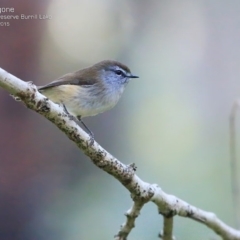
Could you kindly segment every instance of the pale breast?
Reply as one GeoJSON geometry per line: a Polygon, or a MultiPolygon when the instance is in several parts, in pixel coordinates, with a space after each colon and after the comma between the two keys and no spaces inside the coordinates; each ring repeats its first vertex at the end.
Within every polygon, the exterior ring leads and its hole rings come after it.
{"type": "Polygon", "coordinates": [[[43,94],[55,103],[64,104],[69,112],[70,113],[75,116],[87,117],[88,116],[93,116],[108,110],[115,106],[120,98],[124,89],[125,88],[119,88],[117,92],[113,89],[109,89],[105,90],[93,85],[89,86],[64,85],[59,86],[42,90],[41,91],[43,94]]]}

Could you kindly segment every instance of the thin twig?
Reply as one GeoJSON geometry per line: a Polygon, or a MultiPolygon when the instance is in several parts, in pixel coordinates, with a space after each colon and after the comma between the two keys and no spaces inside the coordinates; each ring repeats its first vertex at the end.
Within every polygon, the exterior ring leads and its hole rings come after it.
{"type": "Polygon", "coordinates": [[[117,235],[115,237],[116,240],[126,240],[128,235],[135,226],[135,220],[139,215],[142,208],[144,204],[144,202],[140,201],[135,201],[133,205],[125,214],[126,218],[126,222],[121,225],[121,228],[117,235]]]}
{"type": "Polygon", "coordinates": [[[233,204],[235,220],[235,224],[237,229],[240,229],[240,212],[239,214],[240,208],[240,192],[239,194],[240,189],[239,187],[237,159],[236,146],[236,122],[237,112],[240,106],[240,100],[236,100],[233,105],[231,110],[229,123],[230,141],[230,153],[231,173],[231,178],[232,192],[233,204]]]}
{"type": "Polygon", "coordinates": [[[160,233],[159,237],[163,240],[174,240],[175,238],[173,236],[173,217],[164,217],[163,220],[164,220],[163,225],[163,229],[162,233],[160,233]]]}

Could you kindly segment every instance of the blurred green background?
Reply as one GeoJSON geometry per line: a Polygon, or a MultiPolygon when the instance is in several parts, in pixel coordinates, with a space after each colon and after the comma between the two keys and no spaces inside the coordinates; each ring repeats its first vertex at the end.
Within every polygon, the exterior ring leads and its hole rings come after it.
{"type": "MultiPolygon", "coordinates": [[[[0,20],[11,23],[9,27],[0,26],[0,67],[26,81],[32,81],[37,85],[43,85],[66,73],[91,65],[103,59],[114,59],[122,62],[130,67],[133,73],[141,77],[130,82],[118,105],[110,111],[92,118],[86,118],[85,122],[94,133],[97,141],[118,159],[127,164],[134,162],[138,166],[137,173],[144,181],[159,184],[162,189],[202,209],[214,212],[226,223],[234,227],[230,177],[228,119],[233,101],[239,96],[240,90],[240,31],[240,1],[207,1],[171,0],[167,1],[99,0],[46,0],[40,1],[16,0],[0,0],[0,7],[13,7],[15,11],[13,15],[50,15],[51,19],[0,20]]],[[[111,239],[118,231],[121,223],[125,220],[124,213],[132,204],[129,192],[112,177],[93,165],[72,142],[50,122],[12,99],[6,91],[0,90],[0,240],[50,240],[111,239]]],[[[162,227],[162,217],[158,215],[156,206],[150,202],[143,209],[129,238],[133,240],[156,239],[162,227]]],[[[174,224],[174,235],[179,239],[211,239],[216,235],[204,226],[189,219],[176,217],[174,224]]]]}

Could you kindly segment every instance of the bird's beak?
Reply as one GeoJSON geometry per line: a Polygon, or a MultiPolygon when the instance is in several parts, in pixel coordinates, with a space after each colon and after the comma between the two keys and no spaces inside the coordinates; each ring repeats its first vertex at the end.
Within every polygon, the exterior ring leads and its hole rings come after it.
{"type": "Polygon", "coordinates": [[[140,77],[133,75],[131,75],[127,77],[131,78],[138,78],[140,77]]]}

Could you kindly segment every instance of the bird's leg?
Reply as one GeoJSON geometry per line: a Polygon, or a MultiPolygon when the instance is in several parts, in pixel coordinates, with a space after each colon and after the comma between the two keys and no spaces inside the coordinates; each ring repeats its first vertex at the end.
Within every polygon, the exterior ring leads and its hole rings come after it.
{"type": "Polygon", "coordinates": [[[65,104],[62,104],[64,110],[67,115],[69,116],[70,120],[76,121],[76,118],[68,112],[67,108],[66,108],[65,104]]]}
{"type": "Polygon", "coordinates": [[[89,133],[90,141],[91,141],[90,145],[93,145],[94,141],[94,136],[93,132],[89,129],[83,121],[82,122],[81,116],[77,116],[77,120],[78,118],[79,122],[81,122],[81,123],[87,131],[88,135],[89,133]]]}
{"type": "Polygon", "coordinates": [[[64,103],[63,105],[62,103],[63,107],[63,108],[66,113],[67,115],[68,113],[69,118],[74,121],[75,121],[78,125],[80,121],[81,123],[84,127],[89,135],[90,139],[90,146],[93,145],[94,141],[94,135],[91,130],[87,127],[85,123],[82,121],[81,116],[77,116],[77,119],[69,113],[64,103]]]}

